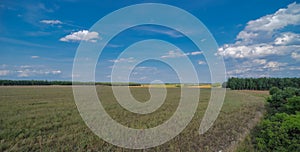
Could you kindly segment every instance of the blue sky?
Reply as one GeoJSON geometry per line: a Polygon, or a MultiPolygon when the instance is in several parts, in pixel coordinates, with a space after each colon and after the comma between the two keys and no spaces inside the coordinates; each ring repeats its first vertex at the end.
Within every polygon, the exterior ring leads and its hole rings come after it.
{"type": "MultiPolygon", "coordinates": [[[[160,3],[172,5],[185,10],[201,20],[214,36],[219,46],[216,56],[223,56],[225,63],[228,77],[232,76],[241,77],[300,77],[300,2],[287,0],[283,1],[259,0],[246,1],[234,0],[207,0],[195,1],[191,0],[183,1],[166,0],[162,1],[130,1],[118,0],[114,1],[100,0],[85,1],[75,0],[32,1],[2,0],[0,6],[0,79],[19,79],[60,80],[71,80],[73,60],[80,41],[95,43],[101,42],[101,38],[106,31],[89,31],[90,27],[107,14],[129,5],[144,3],[160,3]]],[[[130,63],[136,59],[130,56],[117,58],[121,52],[133,43],[148,39],[159,39],[171,42],[182,49],[184,54],[176,49],[164,50],[159,58],[179,59],[184,56],[189,58],[197,71],[200,82],[209,82],[210,78],[208,66],[202,52],[185,37],[178,32],[166,27],[151,25],[142,25],[122,31],[113,39],[103,51],[96,68],[96,81],[110,81],[113,63],[130,63]]],[[[138,65],[131,73],[130,81],[141,82],[150,82],[159,78],[165,82],[177,82],[178,78],[174,70],[164,63],[153,60],[149,60],[138,65]]]]}

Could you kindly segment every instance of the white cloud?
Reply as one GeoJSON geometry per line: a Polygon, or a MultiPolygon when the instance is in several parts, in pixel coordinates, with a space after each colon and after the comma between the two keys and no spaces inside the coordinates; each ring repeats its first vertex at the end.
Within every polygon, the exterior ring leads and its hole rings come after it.
{"type": "Polygon", "coordinates": [[[20,70],[16,72],[20,73],[16,76],[21,77],[29,77],[30,73],[29,70],[22,71],[24,70],[20,70]]]}
{"type": "Polygon", "coordinates": [[[159,69],[157,67],[141,66],[137,66],[139,67],[135,67],[132,72],[131,75],[134,75],[136,77],[141,77],[145,75],[149,75],[149,74],[151,75],[159,73],[159,69]]]}
{"type": "Polygon", "coordinates": [[[204,52],[199,51],[184,53],[180,52],[182,51],[176,50],[171,50],[170,52],[169,50],[167,54],[160,57],[161,58],[176,58],[186,56],[190,56],[199,55],[203,53],[204,52]]]}
{"type": "Polygon", "coordinates": [[[274,71],[277,70],[279,70],[280,67],[285,66],[288,64],[286,63],[282,63],[274,61],[271,61],[267,63],[261,68],[268,69],[270,69],[274,71]]]}
{"type": "Polygon", "coordinates": [[[169,52],[165,55],[161,56],[161,58],[174,58],[186,56],[186,54],[182,53],[178,50],[170,50],[172,51],[167,51],[169,52]]]}
{"type": "Polygon", "coordinates": [[[289,70],[293,70],[297,71],[300,70],[300,67],[290,67],[289,70]]]}
{"type": "Polygon", "coordinates": [[[227,58],[252,58],[263,57],[273,55],[289,55],[294,51],[300,49],[300,35],[296,33],[284,31],[283,29],[288,26],[300,26],[300,5],[296,3],[292,3],[286,8],[280,9],[273,14],[267,15],[255,20],[248,22],[246,27],[238,34],[236,38],[236,42],[232,44],[226,44],[220,47],[217,54],[223,56],[227,58]]]}
{"type": "Polygon", "coordinates": [[[59,70],[55,70],[50,72],[55,75],[63,73],[59,70]]]}
{"type": "Polygon", "coordinates": [[[32,68],[32,66],[28,65],[23,65],[19,66],[16,66],[22,69],[27,68],[32,68]]]}
{"type": "Polygon", "coordinates": [[[269,75],[274,73],[272,72],[278,71],[282,71],[287,70],[290,68],[288,64],[289,63],[285,63],[276,61],[269,61],[266,59],[256,59],[252,60],[250,59],[248,60],[235,65],[228,68],[227,69],[227,75],[230,77],[234,76],[234,77],[238,76],[247,77],[252,77],[271,76],[269,75]]]}
{"type": "Polygon", "coordinates": [[[277,45],[300,45],[300,34],[290,33],[292,32],[288,32],[286,33],[282,33],[281,36],[280,36],[276,38],[274,43],[277,45]]]}
{"type": "Polygon", "coordinates": [[[8,75],[12,77],[33,77],[40,76],[42,77],[47,76],[51,76],[63,74],[61,70],[49,68],[43,65],[6,65],[4,66],[0,66],[0,76],[6,76],[8,75]]]}
{"type": "Polygon", "coordinates": [[[255,57],[264,56],[272,54],[277,54],[281,53],[280,51],[273,47],[273,45],[267,44],[255,44],[253,45],[247,45],[249,46],[243,45],[225,45],[218,50],[219,55],[226,56],[224,57],[240,58],[255,57]]]}
{"type": "Polygon", "coordinates": [[[236,69],[229,71],[227,71],[227,75],[232,76],[240,74],[244,74],[252,69],[250,68],[244,68],[242,69],[236,69]]]}
{"type": "Polygon", "coordinates": [[[295,52],[294,51],[291,55],[292,58],[298,60],[300,60],[300,54],[299,54],[295,52]]]}
{"type": "Polygon", "coordinates": [[[10,74],[10,71],[8,70],[0,70],[0,76],[6,76],[10,74]]]}
{"type": "Polygon", "coordinates": [[[260,18],[259,19],[250,21],[247,23],[246,30],[251,31],[272,31],[276,30],[281,29],[289,25],[299,25],[300,23],[300,5],[295,2],[287,6],[287,8],[283,8],[278,10],[278,11],[273,14],[267,15],[260,18]]]}
{"type": "Polygon", "coordinates": [[[59,20],[42,20],[39,22],[46,24],[52,24],[50,25],[58,24],[62,24],[64,23],[59,20]]]}
{"type": "Polygon", "coordinates": [[[199,60],[198,63],[200,65],[205,65],[207,63],[204,61],[199,60]]]}
{"type": "Polygon", "coordinates": [[[40,57],[39,56],[31,56],[32,59],[36,59],[40,57]]]}
{"type": "Polygon", "coordinates": [[[260,64],[260,65],[268,63],[267,62],[267,60],[265,59],[256,59],[252,61],[254,62],[252,63],[260,64]]]}
{"type": "Polygon", "coordinates": [[[93,42],[97,42],[97,39],[101,38],[99,37],[99,33],[97,32],[90,32],[87,30],[83,30],[81,31],[75,32],[65,36],[66,37],[61,38],[60,41],[69,42],[84,41],[93,42]]]}
{"type": "Polygon", "coordinates": [[[236,58],[249,58],[264,57],[270,55],[287,55],[291,53],[292,51],[300,49],[300,45],[275,45],[268,43],[257,43],[259,44],[247,45],[235,45],[237,44],[229,45],[225,45],[219,48],[218,52],[217,54],[229,58],[227,57],[236,58]]]}
{"type": "Polygon", "coordinates": [[[135,59],[132,57],[128,57],[130,58],[121,58],[114,60],[108,60],[111,62],[116,62],[114,63],[123,62],[135,62],[135,59]]]}
{"type": "Polygon", "coordinates": [[[164,34],[174,38],[178,38],[183,37],[185,36],[180,33],[174,30],[166,29],[162,29],[146,26],[142,26],[135,29],[142,31],[147,31],[155,33],[164,34]]]}
{"type": "Polygon", "coordinates": [[[58,75],[62,73],[60,70],[54,70],[42,69],[26,68],[28,69],[23,69],[15,71],[17,72],[17,77],[23,77],[38,76],[53,75],[58,75]]]}
{"type": "Polygon", "coordinates": [[[145,70],[150,71],[154,71],[159,70],[155,67],[151,67],[143,66],[139,66],[134,69],[135,70],[144,71],[145,70]]]}
{"type": "Polygon", "coordinates": [[[147,78],[149,77],[144,76],[139,78],[141,80],[149,79],[147,78]]]}
{"type": "Polygon", "coordinates": [[[192,52],[187,55],[199,55],[203,53],[204,52],[198,51],[194,51],[196,52],[192,52]]]}
{"type": "Polygon", "coordinates": [[[259,35],[257,33],[251,32],[244,30],[245,31],[241,31],[237,36],[237,39],[247,39],[248,40],[254,38],[252,37],[256,37],[259,35]]]}

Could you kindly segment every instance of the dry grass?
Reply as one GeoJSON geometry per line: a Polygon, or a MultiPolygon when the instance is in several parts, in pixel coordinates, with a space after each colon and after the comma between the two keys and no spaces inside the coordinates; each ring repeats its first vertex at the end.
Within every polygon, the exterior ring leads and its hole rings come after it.
{"type": "MultiPolygon", "coordinates": [[[[0,87],[0,151],[133,151],[128,149],[123,149],[110,144],[100,139],[92,133],[82,120],[77,110],[70,87],[52,87],[0,87]]],[[[248,124],[256,118],[257,112],[264,110],[264,97],[255,93],[242,91],[227,91],[226,98],[222,110],[217,120],[211,129],[203,135],[198,134],[199,125],[208,103],[210,93],[210,89],[201,89],[201,96],[198,109],[192,121],[182,133],[170,141],[160,146],[144,150],[145,151],[214,151],[225,150],[241,138],[239,137],[252,126],[248,124]]],[[[112,92],[110,87],[97,86],[98,92],[103,105],[110,115],[121,124],[136,128],[147,128],[155,126],[167,120],[175,111],[178,104],[180,88],[168,88],[168,96],[163,106],[153,113],[141,116],[125,111],[115,100],[112,96],[112,92]]],[[[134,97],[141,101],[147,101],[150,97],[147,88],[131,88],[134,97]]]]}
{"type": "Polygon", "coordinates": [[[188,85],[186,86],[178,84],[166,84],[168,85],[160,84],[144,84],[140,86],[129,86],[132,88],[150,88],[148,87],[157,88],[177,88],[182,87],[189,88],[208,89],[212,88],[212,85],[188,85]]]}

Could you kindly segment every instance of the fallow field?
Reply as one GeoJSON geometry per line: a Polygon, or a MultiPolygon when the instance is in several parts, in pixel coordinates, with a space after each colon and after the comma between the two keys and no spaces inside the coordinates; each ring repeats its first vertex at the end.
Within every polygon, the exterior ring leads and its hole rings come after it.
{"type": "MultiPolygon", "coordinates": [[[[72,88],[69,86],[8,86],[4,87],[0,87],[0,151],[133,151],[128,149],[124,149],[105,142],[91,132],[80,116],[73,97],[72,88]]],[[[254,92],[250,91],[235,91],[227,90],[225,101],[220,114],[213,126],[204,135],[199,135],[198,129],[210,97],[210,89],[201,89],[199,105],[196,113],[192,120],[185,130],[173,139],[166,143],[157,147],[137,151],[234,151],[239,142],[245,137],[248,132],[259,120],[264,110],[264,99],[268,94],[267,92],[259,91],[254,92]]],[[[107,111],[113,119],[124,125],[134,128],[149,128],[160,124],[172,116],[178,105],[180,94],[180,88],[167,88],[167,97],[165,103],[156,111],[150,114],[144,115],[138,115],[127,111],[120,106],[112,96],[112,91],[110,86],[97,86],[98,95],[107,111]]],[[[148,88],[138,88],[132,87],[131,91],[134,97],[141,102],[146,101],[150,98],[148,88]]]]}

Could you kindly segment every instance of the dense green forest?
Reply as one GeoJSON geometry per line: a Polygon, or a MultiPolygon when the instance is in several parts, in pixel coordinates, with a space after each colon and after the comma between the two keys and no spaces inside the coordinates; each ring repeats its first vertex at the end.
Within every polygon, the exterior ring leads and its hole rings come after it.
{"type": "Polygon", "coordinates": [[[115,83],[107,82],[94,82],[96,83],[90,82],[81,82],[63,81],[56,81],[38,80],[0,80],[0,86],[5,86],[22,85],[70,85],[74,84],[77,85],[97,85],[114,86],[141,86],[141,84],[137,83],[129,82],[131,83],[114,82],[115,83]]]}
{"type": "Polygon", "coordinates": [[[280,89],[283,89],[287,87],[292,87],[299,88],[300,86],[300,78],[269,78],[265,77],[261,78],[235,78],[233,77],[228,79],[227,83],[224,84],[223,87],[231,88],[233,90],[268,90],[273,87],[276,87],[280,89]]]}
{"type": "Polygon", "coordinates": [[[263,121],[258,125],[254,131],[252,139],[254,144],[257,151],[279,151],[283,152],[294,151],[300,151],[300,88],[291,88],[289,87],[282,90],[276,87],[274,87],[269,90],[271,96],[267,100],[268,103],[267,108],[267,113],[263,121]]]}

